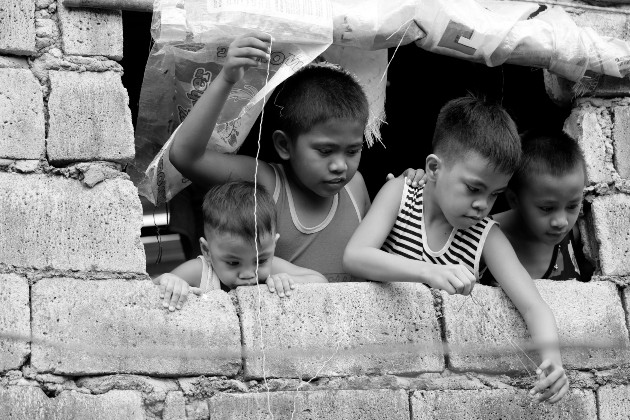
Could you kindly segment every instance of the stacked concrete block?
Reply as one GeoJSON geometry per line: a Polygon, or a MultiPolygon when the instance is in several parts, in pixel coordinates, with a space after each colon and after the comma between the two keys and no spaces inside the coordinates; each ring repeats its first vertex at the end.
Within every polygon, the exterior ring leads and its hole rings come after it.
{"type": "Polygon", "coordinates": [[[600,36],[617,38],[623,40],[630,41],[630,27],[628,21],[628,15],[623,13],[614,13],[613,8],[609,12],[590,10],[579,9],[568,11],[572,19],[579,27],[585,28],[589,28],[600,36]]]}
{"type": "Polygon", "coordinates": [[[35,53],[35,23],[34,19],[35,5],[35,0],[3,0],[0,4],[0,54],[23,55],[31,55],[35,53]]]}
{"type": "Polygon", "coordinates": [[[0,372],[20,368],[30,353],[30,309],[29,286],[26,278],[13,274],[0,274],[0,368],[0,372]]]}
{"type": "Polygon", "coordinates": [[[614,162],[615,168],[620,177],[626,179],[630,179],[630,106],[617,106],[613,108],[614,123],[613,134],[612,133],[614,148],[614,162]]]}
{"type": "Polygon", "coordinates": [[[48,104],[50,118],[47,150],[49,159],[53,163],[61,162],[99,160],[125,162],[132,160],[135,152],[133,130],[130,111],[128,107],[128,95],[122,84],[120,74],[112,72],[94,73],[83,73],[63,71],[50,71],[51,92],[48,104]]]}
{"type": "MultiPolygon", "coordinates": [[[[43,156],[45,148],[45,138],[44,107],[42,91],[38,81],[28,69],[10,68],[0,68],[0,158],[25,159],[38,159],[43,156]]],[[[0,9],[4,6],[0,5],[0,9]]]]}
{"type": "Polygon", "coordinates": [[[409,406],[407,393],[402,390],[344,390],[338,391],[328,390],[326,391],[304,391],[240,394],[219,394],[209,399],[210,418],[214,420],[243,420],[267,418],[305,420],[316,419],[321,420],[354,419],[368,420],[372,419],[387,420],[398,420],[409,419],[409,406]]]}
{"type": "Polygon", "coordinates": [[[61,39],[64,53],[68,55],[97,56],[105,56],[119,61],[123,55],[123,40],[122,13],[117,10],[113,10],[78,8],[69,8],[58,1],[57,6],[61,31],[61,39]]]}
{"type": "Polygon", "coordinates": [[[63,392],[55,398],[48,398],[41,389],[28,386],[14,386],[0,389],[0,412],[5,419],[54,420],[77,419],[104,420],[115,420],[119,419],[134,420],[141,420],[145,419],[141,393],[133,391],[120,391],[116,390],[100,395],[92,395],[79,393],[72,391],[63,392]]]}
{"type": "Polygon", "coordinates": [[[436,391],[414,392],[411,398],[411,403],[413,416],[411,420],[437,420],[441,419],[460,420],[502,420],[506,419],[517,420],[537,419],[554,420],[592,420],[597,419],[597,410],[594,393],[588,390],[572,390],[561,401],[554,405],[537,403],[526,390],[508,389],[498,390],[450,391],[436,391]]]}
{"type": "Polygon", "coordinates": [[[142,210],[135,186],[129,181],[118,178],[105,181],[90,189],[85,187],[78,181],[57,176],[35,175],[21,175],[14,173],[0,173],[0,202],[3,210],[0,214],[0,263],[13,266],[63,270],[126,272],[144,273],[145,269],[145,255],[140,239],[140,230],[142,222],[142,210]]]}
{"type": "Polygon", "coordinates": [[[42,279],[32,287],[32,323],[33,335],[37,341],[32,346],[31,365],[39,371],[73,376],[112,373],[134,373],[163,376],[214,375],[236,375],[241,365],[240,331],[235,309],[228,295],[220,291],[213,292],[202,298],[191,297],[182,311],[170,312],[162,307],[158,288],[149,281],[101,280],[92,281],[66,278],[42,279]]]}
{"type": "Polygon", "coordinates": [[[597,389],[597,399],[599,414],[599,420],[625,420],[630,419],[630,385],[607,385],[597,389]]]}
{"type": "Polygon", "coordinates": [[[630,275],[630,195],[623,194],[610,195],[595,197],[592,204],[592,216],[596,238],[598,243],[598,251],[601,270],[603,275],[621,276],[630,275]]]}
{"type": "Polygon", "coordinates": [[[300,285],[289,299],[282,299],[262,288],[238,288],[236,294],[238,298],[245,359],[245,375],[249,377],[293,377],[338,376],[385,373],[395,374],[443,371],[444,365],[440,332],[430,290],[422,284],[403,284],[345,283],[300,285]]]}

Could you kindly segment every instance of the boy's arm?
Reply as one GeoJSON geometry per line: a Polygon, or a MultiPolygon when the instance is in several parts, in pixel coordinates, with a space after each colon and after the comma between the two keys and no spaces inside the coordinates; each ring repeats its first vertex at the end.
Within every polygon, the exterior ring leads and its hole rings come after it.
{"type": "Polygon", "coordinates": [[[389,181],[382,187],[365,217],[349,241],[345,250],[343,259],[344,269],[350,274],[367,279],[384,282],[420,282],[446,291],[450,294],[459,293],[469,294],[472,289],[475,280],[473,275],[462,266],[443,266],[406,258],[399,255],[391,254],[381,250],[381,247],[395,223],[398,213],[404,185],[405,179],[397,178],[389,181]]]}
{"type": "MultiPolygon", "coordinates": [[[[207,151],[208,142],[234,83],[240,80],[247,69],[259,65],[255,58],[268,59],[269,36],[265,34],[238,38],[230,45],[224,66],[218,76],[213,80],[177,131],[170,149],[169,158],[177,170],[193,182],[208,187],[232,180],[254,180],[256,160],[250,157],[207,151]]],[[[272,168],[259,161],[259,182],[269,188],[275,187],[275,179],[272,168]]]]}
{"type": "Polygon", "coordinates": [[[559,401],[566,393],[569,387],[568,380],[562,366],[556,322],[552,311],[540,295],[528,273],[520,263],[509,241],[497,226],[493,226],[490,231],[486,240],[482,254],[488,268],[499,284],[523,317],[533,341],[539,347],[542,363],[537,369],[540,379],[530,393],[532,394],[541,393],[537,400],[542,401],[547,400],[552,403],[559,401]]]}
{"type": "Polygon", "coordinates": [[[202,271],[202,262],[198,259],[193,259],[183,263],[170,272],[153,279],[154,284],[158,285],[160,290],[160,298],[164,307],[168,307],[170,311],[181,308],[186,301],[189,291],[198,295],[202,294],[199,288],[202,271]]]}
{"type": "Polygon", "coordinates": [[[347,185],[356,201],[356,203],[359,208],[359,213],[363,219],[371,206],[370,199],[364,179],[361,173],[357,171],[354,176],[351,180],[347,185]]]}
{"type": "Polygon", "coordinates": [[[277,292],[280,297],[291,296],[291,290],[295,288],[295,283],[328,283],[327,279],[321,274],[313,270],[297,266],[285,260],[275,256],[272,261],[271,274],[266,281],[268,288],[271,293],[277,292]]]}

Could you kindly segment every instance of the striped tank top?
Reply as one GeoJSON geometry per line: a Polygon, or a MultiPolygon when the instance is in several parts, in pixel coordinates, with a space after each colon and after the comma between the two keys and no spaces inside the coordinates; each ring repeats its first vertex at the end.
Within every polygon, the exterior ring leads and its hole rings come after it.
{"type": "Polygon", "coordinates": [[[383,245],[382,250],[408,258],[443,265],[462,264],[470,270],[478,281],[485,268],[481,256],[485,240],[491,228],[495,221],[487,217],[471,227],[466,229],[453,229],[444,246],[438,251],[434,251],[429,248],[423,217],[423,187],[412,187],[405,184],[398,214],[394,225],[383,245]]]}

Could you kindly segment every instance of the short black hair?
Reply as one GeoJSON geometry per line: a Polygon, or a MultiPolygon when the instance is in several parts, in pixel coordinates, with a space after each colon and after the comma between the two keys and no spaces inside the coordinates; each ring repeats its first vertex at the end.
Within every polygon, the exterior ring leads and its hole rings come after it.
{"type": "Polygon", "coordinates": [[[276,126],[272,128],[284,131],[293,139],[303,133],[310,131],[315,125],[335,118],[352,120],[360,122],[363,126],[367,125],[369,114],[369,105],[365,92],[354,76],[339,66],[326,63],[306,65],[290,77],[278,88],[273,100],[276,126]]]}
{"type": "Polygon", "coordinates": [[[254,192],[256,197],[257,239],[268,234],[276,234],[276,209],[272,198],[263,186],[247,181],[234,181],[218,185],[210,189],[206,194],[203,201],[202,208],[204,223],[204,232],[211,230],[219,233],[236,235],[253,243],[255,239],[254,202],[254,192]]]}
{"type": "Polygon", "coordinates": [[[469,95],[451,100],[442,107],[438,115],[432,143],[434,153],[444,156],[447,162],[453,159],[464,159],[467,153],[473,151],[478,153],[489,161],[492,166],[501,173],[510,174],[516,171],[520,162],[521,154],[521,145],[516,125],[506,110],[500,105],[473,95],[469,95]]]}
{"type": "Polygon", "coordinates": [[[521,136],[522,149],[523,153],[521,163],[518,169],[510,180],[510,189],[517,191],[528,182],[527,178],[533,174],[548,174],[554,176],[562,176],[574,170],[579,166],[585,171],[585,160],[578,143],[560,130],[538,130],[534,129],[526,132],[521,136]]]}

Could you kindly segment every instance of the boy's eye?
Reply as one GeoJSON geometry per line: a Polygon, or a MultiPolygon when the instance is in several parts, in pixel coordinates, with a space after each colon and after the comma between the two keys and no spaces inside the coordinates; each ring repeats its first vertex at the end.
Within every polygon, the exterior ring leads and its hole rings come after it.
{"type": "Polygon", "coordinates": [[[570,210],[575,210],[579,209],[579,204],[573,204],[566,207],[570,210]]]}
{"type": "Polygon", "coordinates": [[[357,154],[361,152],[362,150],[362,148],[357,148],[359,149],[352,149],[347,151],[347,154],[352,156],[357,154]]]}
{"type": "Polygon", "coordinates": [[[327,155],[333,152],[331,151],[333,150],[325,148],[327,149],[318,149],[318,152],[323,155],[327,155]]]}
{"type": "Polygon", "coordinates": [[[225,261],[226,264],[230,266],[237,266],[239,264],[238,261],[225,261]]]}
{"type": "Polygon", "coordinates": [[[538,208],[540,209],[540,210],[544,212],[549,212],[553,209],[551,207],[547,207],[543,206],[538,208]]]}
{"type": "Polygon", "coordinates": [[[270,259],[266,258],[262,259],[259,259],[259,265],[263,265],[270,261],[270,259]]]}
{"type": "Polygon", "coordinates": [[[480,189],[471,186],[467,184],[466,185],[467,187],[470,192],[478,192],[479,190],[480,189]]]}

